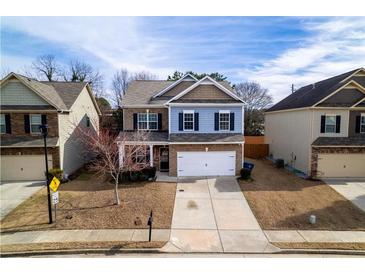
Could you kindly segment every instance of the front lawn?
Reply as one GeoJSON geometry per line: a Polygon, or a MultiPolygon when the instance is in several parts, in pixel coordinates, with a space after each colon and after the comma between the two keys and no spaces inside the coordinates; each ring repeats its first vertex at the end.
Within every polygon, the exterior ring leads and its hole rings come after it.
{"type": "Polygon", "coordinates": [[[267,160],[260,160],[246,159],[250,162],[254,163],[255,167],[252,173],[253,181],[249,182],[243,181],[239,182],[241,189],[258,221],[263,229],[270,230],[310,229],[325,230],[365,230],[365,213],[325,183],[321,181],[313,181],[301,179],[285,170],[275,168],[271,162],[267,160]],[[308,217],[312,214],[316,215],[317,219],[317,223],[313,225],[308,222],[308,217]]]}
{"type": "Polygon", "coordinates": [[[6,216],[1,222],[1,231],[8,231],[40,230],[51,229],[97,229],[120,228],[147,228],[147,221],[151,208],[153,211],[153,228],[170,228],[171,224],[176,188],[176,183],[172,182],[149,182],[127,183],[119,185],[119,193],[121,201],[121,206],[115,205],[114,190],[114,184],[105,182],[95,176],[85,176],[81,174],[78,178],[68,183],[61,185],[59,189],[59,203],[57,206],[57,222],[51,225],[48,224],[48,215],[46,189],[41,190],[19,206],[6,216]]]}

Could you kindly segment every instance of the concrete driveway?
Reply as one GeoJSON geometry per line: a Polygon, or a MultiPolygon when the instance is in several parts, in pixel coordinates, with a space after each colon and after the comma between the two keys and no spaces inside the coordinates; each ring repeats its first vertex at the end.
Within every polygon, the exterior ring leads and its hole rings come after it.
{"type": "Polygon", "coordinates": [[[40,189],[45,185],[44,181],[34,181],[30,182],[20,181],[4,181],[0,183],[0,197],[1,219],[20,204],[40,189]]]}
{"type": "Polygon", "coordinates": [[[171,231],[170,241],[168,247],[169,251],[184,252],[256,252],[273,251],[274,247],[269,244],[240,189],[235,177],[218,177],[214,178],[186,178],[178,180],[171,231]]]}
{"type": "Polygon", "coordinates": [[[327,184],[333,188],[339,193],[352,202],[357,206],[364,211],[365,211],[365,178],[343,178],[339,179],[335,178],[337,179],[323,179],[327,184]]]}

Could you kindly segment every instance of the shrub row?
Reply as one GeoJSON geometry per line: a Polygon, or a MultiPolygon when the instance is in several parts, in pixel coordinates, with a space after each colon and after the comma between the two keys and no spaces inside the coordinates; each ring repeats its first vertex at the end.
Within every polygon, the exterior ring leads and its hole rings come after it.
{"type": "Polygon", "coordinates": [[[156,176],[156,168],[154,167],[147,167],[149,168],[145,168],[139,171],[131,171],[123,172],[120,177],[120,182],[127,182],[125,181],[133,182],[148,181],[146,180],[154,179],[156,176]]]}

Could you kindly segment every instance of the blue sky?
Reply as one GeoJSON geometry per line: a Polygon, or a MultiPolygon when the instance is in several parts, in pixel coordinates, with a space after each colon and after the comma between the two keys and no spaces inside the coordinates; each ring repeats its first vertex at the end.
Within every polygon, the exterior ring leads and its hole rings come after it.
{"type": "Polygon", "coordinates": [[[199,72],[219,72],[225,74],[232,83],[248,80],[256,81],[270,90],[276,102],[290,93],[290,89],[292,82],[297,87],[365,65],[365,17],[1,17],[1,71],[9,71],[23,72],[37,56],[44,54],[54,54],[62,64],[67,64],[70,59],[76,58],[89,63],[100,70],[106,78],[105,88],[109,89],[112,76],[117,69],[124,68],[133,71],[147,70],[164,79],[176,69],[182,71],[191,70],[199,72]]]}

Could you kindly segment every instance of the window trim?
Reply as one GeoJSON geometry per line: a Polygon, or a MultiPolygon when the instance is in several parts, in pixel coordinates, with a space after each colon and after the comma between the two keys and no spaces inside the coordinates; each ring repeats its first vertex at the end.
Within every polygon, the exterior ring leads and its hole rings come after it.
{"type": "Polygon", "coordinates": [[[183,110],[183,131],[194,131],[195,127],[195,111],[193,110],[183,110]],[[192,129],[186,129],[185,127],[185,114],[192,114],[192,121],[186,121],[187,122],[192,122],[192,129]]]}
{"type": "Polygon", "coordinates": [[[230,113],[232,113],[228,110],[221,110],[219,111],[218,120],[218,127],[219,131],[224,131],[222,132],[230,131],[230,121],[231,123],[230,118],[231,120],[230,113]],[[221,114],[228,114],[228,121],[222,121],[222,122],[226,123],[228,122],[228,128],[226,129],[221,129],[221,119],[221,114]]]}
{"type": "Polygon", "coordinates": [[[39,126],[42,125],[42,115],[40,114],[29,114],[29,124],[30,134],[34,134],[33,135],[37,134],[41,134],[40,129],[39,131],[39,126]],[[40,124],[32,124],[32,117],[34,116],[39,116],[40,118],[40,124]],[[36,132],[32,131],[32,125],[38,125],[38,130],[36,132]]]}
{"type": "Polygon", "coordinates": [[[365,129],[364,131],[361,130],[363,125],[365,128],[365,113],[361,113],[360,116],[360,131],[358,131],[362,134],[365,133],[365,129]],[[362,117],[364,117],[364,123],[362,123],[362,117]]]}
{"type": "Polygon", "coordinates": [[[144,130],[157,131],[158,129],[158,113],[151,113],[147,111],[148,112],[143,112],[137,113],[137,130],[144,130]],[[141,121],[142,124],[142,122],[147,124],[146,128],[140,128],[140,115],[143,115],[141,114],[146,115],[146,121],[141,121]],[[156,123],[156,128],[154,129],[150,129],[150,115],[155,115],[156,117],[156,121],[151,121],[151,123],[156,123]]]}
{"type": "Polygon", "coordinates": [[[0,125],[4,127],[4,132],[1,132],[1,130],[0,130],[0,134],[6,134],[6,118],[4,113],[2,113],[0,114],[1,116],[0,121],[0,125]],[[2,119],[1,118],[3,117],[4,124],[1,124],[2,119]]]}
{"type": "Polygon", "coordinates": [[[327,134],[327,133],[330,134],[336,134],[337,119],[337,115],[335,114],[325,114],[325,129],[324,133],[327,134]],[[327,124],[327,117],[334,117],[334,124],[327,124]],[[327,125],[334,126],[334,131],[332,132],[327,132],[327,125]]]}

